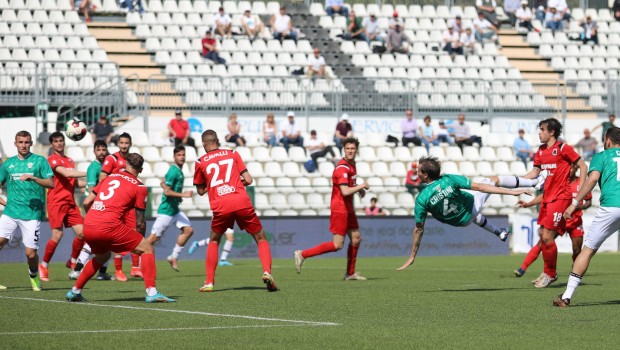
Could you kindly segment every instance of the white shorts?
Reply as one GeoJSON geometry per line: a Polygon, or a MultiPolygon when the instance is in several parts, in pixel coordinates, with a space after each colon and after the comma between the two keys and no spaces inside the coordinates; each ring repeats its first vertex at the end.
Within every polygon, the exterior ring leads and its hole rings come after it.
{"type": "Polygon", "coordinates": [[[614,207],[600,207],[597,211],[594,219],[585,237],[584,245],[593,250],[598,250],[602,244],[607,238],[620,229],[620,208],[614,207]]]}
{"type": "MultiPolygon", "coordinates": [[[[480,214],[486,201],[490,196],[490,194],[482,192],[470,190],[465,190],[474,196],[474,200],[471,214],[472,222],[480,214]]],[[[485,184],[488,185],[495,186],[495,183],[491,179],[487,178],[481,178],[483,179],[478,179],[477,183],[485,184]]]]}
{"type": "Polygon", "coordinates": [[[191,226],[191,223],[187,216],[182,212],[179,212],[173,216],[158,214],[155,222],[151,231],[151,234],[155,234],[157,237],[161,237],[173,221],[176,223],[176,227],[180,229],[186,227],[191,226]]]}
{"type": "Polygon", "coordinates": [[[41,221],[37,220],[28,220],[14,219],[6,215],[2,215],[0,218],[0,236],[10,241],[16,229],[19,228],[24,246],[33,249],[39,249],[40,225],[41,221]]]}

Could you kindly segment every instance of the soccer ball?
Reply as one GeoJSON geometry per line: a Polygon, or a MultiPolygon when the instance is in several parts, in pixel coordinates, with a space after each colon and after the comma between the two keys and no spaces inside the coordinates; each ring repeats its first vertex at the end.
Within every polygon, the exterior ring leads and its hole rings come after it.
{"type": "Polygon", "coordinates": [[[68,138],[74,141],[80,141],[86,136],[87,132],[87,128],[84,122],[78,119],[74,118],[74,119],[68,121],[65,125],[65,133],[68,138]]]}

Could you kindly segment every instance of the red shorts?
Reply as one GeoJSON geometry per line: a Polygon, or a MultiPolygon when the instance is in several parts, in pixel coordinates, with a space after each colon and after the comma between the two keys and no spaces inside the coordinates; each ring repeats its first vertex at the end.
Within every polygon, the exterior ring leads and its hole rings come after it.
{"type": "Polygon", "coordinates": [[[562,235],[566,232],[568,232],[571,239],[572,238],[583,237],[584,235],[584,230],[582,225],[580,225],[576,227],[569,227],[565,228],[564,232],[560,233],[560,235],[562,235]]]}
{"type": "Polygon", "coordinates": [[[112,226],[90,225],[87,223],[84,227],[84,241],[90,245],[92,254],[102,254],[111,251],[115,253],[120,253],[133,251],[140,243],[144,238],[139,232],[132,228],[121,223],[112,226]]]}
{"type": "Polygon", "coordinates": [[[540,210],[538,218],[538,225],[547,229],[559,232],[564,232],[566,222],[563,216],[564,212],[568,207],[571,203],[571,199],[559,199],[552,202],[545,202],[541,203],[540,210]]]}
{"type": "Polygon", "coordinates": [[[347,232],[358,229],[359,227],[356,215],[354,212],[331,212],[330,219],[330,225],[329,230],[334,234],[343,236],[347,234],[347,232]]]}
{"type": "Polygon", "coordinates": [[[235,221],[241,229],[246,231],[251,234],[255,234],[261,231],[263,227],[255,212],[253,207],[241,209],[228,213],[213,213],[211,228],[214,233],[223,234],[227,229],[233,228],[235,221]]]}
{"type": "Polygon", "coordinates": [[[84,222],[82,215],[78,206],[74,203],[65,203],[61,204],[52,204],[47,206],[49,224],[52,229],[59,229],[71,227],[83,224],[84,222]]]}

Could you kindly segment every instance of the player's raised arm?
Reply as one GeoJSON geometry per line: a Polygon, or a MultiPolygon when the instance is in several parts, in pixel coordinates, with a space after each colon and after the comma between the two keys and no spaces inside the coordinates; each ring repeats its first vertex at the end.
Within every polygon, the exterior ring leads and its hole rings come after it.
{"type": "Polygon", "coordinates": [[[487,193],[494,194],[505,194],[510,195],[517,196],[521,194],[526,194],[531,195],[531,190],[526,188],[507,189],[507,188],[493,186],[485,184],[472,182],[471,186],[471,190],[487,193]]]}
{"type": "Polygon", "coordinates": [[[55,172],[67,178],[77,178],[84,177],[86,176],[86,172],[74,170],[70,170],[65,167],[61,166],[58,166],[54,168],[55,172]]]}
{"type": "Polygon", "coordinates": [[[413,242],[411,255],[403,265],[396,270],[400,271],[405,270],[409,266],[413,264],[419,248],[424,231],[424,223],[416,223],[416,226],[413,231],[413,242]]]}
{"type": "Polygon", "coordinates": [[[579,191],[577,195],[572,201],[571,205],[565,210],[564,214],[564,218],[570,218],[579,205],[593,189],[596,185],[600,178],[601,172],[594,170],[588,174],[584,184],[581,186],[579,191]]]}
{"type": "Polygon", "coordinates": [[[541,194],[537,196],[532,200],[533,201],[528,202],[521,200],[518,201],[517,205],[522,208],[526,208],[531,207],[537,205],[542,202],[543,195],[541,194]]]}

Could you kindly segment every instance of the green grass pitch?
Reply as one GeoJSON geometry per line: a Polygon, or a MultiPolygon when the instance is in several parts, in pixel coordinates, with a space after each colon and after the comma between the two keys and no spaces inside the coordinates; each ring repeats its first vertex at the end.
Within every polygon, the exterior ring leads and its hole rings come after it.
{"type": "Polygon", "coordinates": [[[362,252],[357,268],[369,281],[342,281],[346,260],[332,258],[307,260],[300,276],[295,273],[293,260],[274,260],[273,274],[281,291],[268,293],[261,280],[261,269],[258,260],[237,260],[234,267],[218,267],[215,293],[197,293],[204,280],[204,262],[179,260],[181,272],[172,271],[164,260],[158,264],[158,289],[178,302],[171,304],[145,304],[142,280],[131,280],[126,283],[91,281],[83,292],[89,303],[67,303],[63,296],[73,283],[67,279],[67,269],[59,263],[51,264],[51,282],[43,283],[44,291],[36,293],[29,288],[25,262],[0,264],[0,283],[10,288],[0,293],[0,349],[130,348],[135,349],[242,349],[417,349],[421,348],[452,349],[617,349],[620,336],[620,255],[602,254],[595,257],[583,284],[577,291],[571,307],[563,310],[552,307],[552,299],[564,290],[571,262],[568,255],[559,256],[559,280],[548,288],[540,290],[533,288],[529,282],[541,272],[540,258],[522,278],[515,278],[511,273],[522,261],[523,255],[496,257],[419,257],[414,265],[404,272],[394,271],[406,258],[364,258],[362,252]]]}

